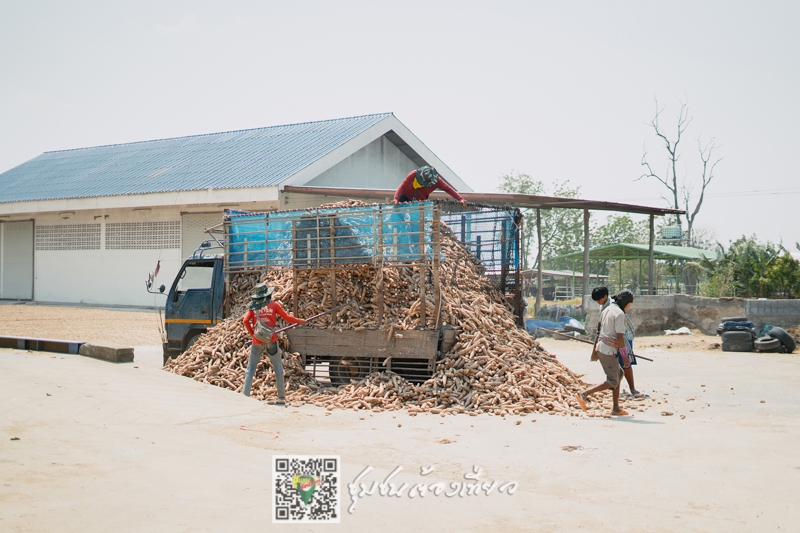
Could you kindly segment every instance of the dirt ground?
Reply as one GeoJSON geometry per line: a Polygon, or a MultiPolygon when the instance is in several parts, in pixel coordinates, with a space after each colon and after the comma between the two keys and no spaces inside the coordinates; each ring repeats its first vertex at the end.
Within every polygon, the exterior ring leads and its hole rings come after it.
{"type": "Polygon", "coordinates": [[[78,341],[102,344],[114,344],[128,346],[155,345],[161,343],[159,332],[159,316],[157,311],[110,310],[98,308],[18,304],[14,305],[0,305],[0,335],[78,341]]]}
{"type": "MultiPolygon", "coordinates": [[[[113,310],[81,307],[26,305],[0,305],[0,335],[23,336],[101,343],[110,343],[131,346],[158,345],[160,341],[158,312],[151,310],[113,310]]],[[[635,343],[637,351],[658,349],[679,351],[713,349],[721,350],[719,337],[705,335],[698,330],[692,330],[694,335],[652,335],[638,337],[635,343]]],[[[574,341],[557,339],[552,346],[558,347],[563,342],[573,345],[574,341]]],[[[796,326],[798,330],[794,335],[800,335],[800,326],[796,326]]]]}
{"type": "Polygon", "coordinates": [[[800,325],[796,325],[786,328],[785,328],[787,332],[795,338],[795,339],[800,338],[800,325]]]}
{"type": "MultiPolygon", "coordinates": [[[[338,455],[341,459],[341,525],[349,531],[477,531],[708,532],[792,531],[800,519],[796,496],[800,490],[800,462],[795,448],[800,439],[796,384],[800,379],[800,355],[724,353],[703,348],[712,338],[641,337],[641,354],[650,354],[655,362],[640,362],[636,370],[637,387],[662,403],[632,417],[603,419],[550,416],[409,416],[404,412],[326,411],[316,407],[281,408],[160,370],[159,346],[137,346],[134,363],[114,364],[78,356],[0,349],[0,531],[125,532],[271,530],[272,456],[278,454],[338,455]],[[410,497],[362,496],[351,514],[346,510],[353,500],[348,488],[367,467],[375,468],[361,480],[367,485],[381,483],[396,467],[403,467],[395,483],[458,483],[477,470],[481,481],[516,482],[515,494],[410,497]]],[[[602,370],[588,360],[587,345],[544,338],[543,345],[588,382],[600,381],[602,370]]],[[[140,340],[153,322],[129,320],[143,331],[125,333],[140,340]]],[[[297,530],[328,531],[329,525],[304,525],[297,530]]],[[[62,307],[45,315],[45,322],[64,316],[62,307]]],[[[51,331],[47,325],[27,317],[36,331],[51,331]]],[[[109,322],[94,315],[100,330],[109,322]]]]}

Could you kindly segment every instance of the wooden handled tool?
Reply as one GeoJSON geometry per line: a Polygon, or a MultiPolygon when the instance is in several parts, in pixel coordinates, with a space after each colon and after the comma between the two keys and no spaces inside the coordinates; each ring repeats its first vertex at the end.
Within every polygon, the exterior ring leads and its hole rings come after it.
{"type": "MultiPolygon", "coordinates": [[[[541,327],[536,328],[555,335],[557,335],[588,344],[594,345],[597,343],[568,335],[541,327]]],[[[634,357],[652,362],[653,362],[653,359],[649,358],[636,354],[632,354],[634,357]]]]}
{"type": "MultiPolygon", "coordinates": [[[[303,320],[307,322],[316,319],[320,317],[334,312],[345,307],[349,307],[353,302],[349,302],[341,305],[324,312],[318,314],[303,320]]],[[[279,329],[275,331],[276,334],[293,328],[299,326],[299,324],[292,324],[290,325],[279,329]]]]}

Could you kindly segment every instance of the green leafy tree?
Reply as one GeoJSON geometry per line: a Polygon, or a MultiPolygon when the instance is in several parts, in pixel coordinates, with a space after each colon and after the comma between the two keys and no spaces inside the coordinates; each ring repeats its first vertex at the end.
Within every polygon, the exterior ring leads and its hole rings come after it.
{"type": "Polygon", "coordinates": [[[710,273],[707,282],[701,284],[700,293],[701,296],[718,298],[721,297],[732,297],[736,296],[736,279],[735,264],[728,262],[723,262],[720,259],[720,263],[717,267],[708,268],[711,264],[707,261],[703,263],[706,273],[710,273]]]}
{"type": "MultiPolygon", "coordinates": [[[[583,211],[576,209],[550,209],[541,211],[543,258],[557,256],[574,251],[577,242],[582,246],[583,238],[583,211]]],[[[577,198],[581,187],[572,188],[568,181],[554,185],[549,191],[541,180],[537,180],[525,173],[512,172],[501,177],[500,192],[517,194],[538,195],[577,198]]],[[[524,220],[523,233],[523,243],[525,254],[523,261],[523,268],[536,268],[537,246],[536,235],[536,209],[523,209],[524,220]]]]}
{"type": "Polygon", "coordinates": [[[718,245],[718,261],[705,261],[701,264],[709,274],[709,280],[703,293],[708,296],[718,297],[737,296],[750,298],[769,297],[774,295],[774,283],[776,278],[783,275],[777,270],[770,276],[770,271],[785,250],[782,245],[769,242],[760,242],[753,236],[749,237],[743,237],[731,243],[727,249],[722,244],[718,245]]]}
{"type": "Polygon", "coordinates": [[[592,228],[590,234],[592,247],[596,247],[620,243],[643,244],[647,244],[649,240],[649,225],[648,221],[634,221],[628,214],[620,215],[612,215],[607,216],[605,224],[592,228]]]}
{"type": "Polygon", "coordinates": [[[785,298],[792,298],[800,293],[800,263],[787,252],[786,252],[771,264],[766,273],[766,278],[774,293],[785,298]]]}

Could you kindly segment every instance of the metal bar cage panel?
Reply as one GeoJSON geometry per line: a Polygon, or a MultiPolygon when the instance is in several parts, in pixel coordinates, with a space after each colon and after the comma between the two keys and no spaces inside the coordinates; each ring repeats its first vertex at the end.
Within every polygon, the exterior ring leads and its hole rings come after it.
{"type": "Polygon", "coordinates": [[[226,212],[225,222],[226,272],[240,272],[275,267],[308,268],[331,268],[356,263],[397,263],[413,261],[433,261],[433,214],[436,207],[432,201],[415,204],[370,206],[323,209],[257,214],[235,211],[226,212]]]}

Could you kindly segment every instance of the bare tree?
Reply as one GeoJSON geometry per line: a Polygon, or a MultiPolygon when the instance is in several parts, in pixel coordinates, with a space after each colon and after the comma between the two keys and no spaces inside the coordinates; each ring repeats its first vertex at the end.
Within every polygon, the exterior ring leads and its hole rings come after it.
{"type": "MultiPolygon", "coordinates": [[[[655,100],[656,109],[654,117],[649,123],[656,135],[663,142],[668,155],[666,168],[664,172],[660,174],[654,171],[648,160],[648,152],[644,149],[641,164],[647,170],[636,181],[645,178],[654,178],[664,186],[669,193],[669,198],[662,196],[673,209],[682,209],[686,210],[687,234],[688,243],[693,243],[693,229],[696,218],[702,206],[706,190],[714,177],[714,169],[721,159],[717,159],[712,162],[714,149],[719,148],[714,139],[704,144],[698,136],[697,142],[699,154],[702,166],[699,183],[693,183],[687,180],[685,174],[679,183],[677,172],[680,156],[679,145],[685,132],[692,120],[688,113],[688,106],[686,102],[682,102],[678,115],[675,135],[672,140],[662,129],[659,123],[659,117],[664,110],[655,100]],[[699,187],[699,194],[693,208],[692,202],[696,187],[699,187]]],[[[682,227],[682,215],[676,215],[678,225],[682,227]]]]}

